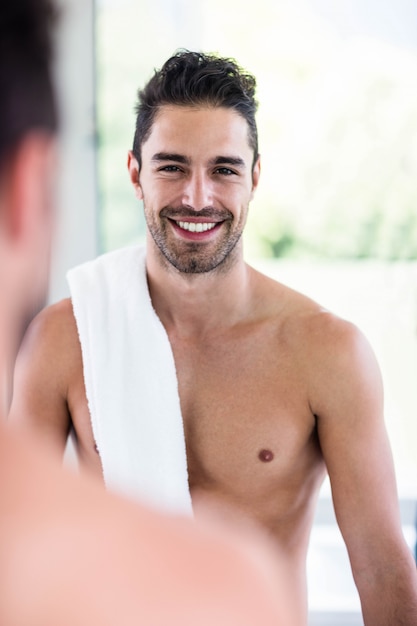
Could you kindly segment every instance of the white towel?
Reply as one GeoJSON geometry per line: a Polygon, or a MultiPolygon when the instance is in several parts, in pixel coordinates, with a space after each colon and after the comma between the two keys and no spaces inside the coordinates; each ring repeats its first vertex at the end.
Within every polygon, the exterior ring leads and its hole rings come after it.
{"type": "Polygon", "coordinates": [[[144,248],[130,247],[106,254],[69,271],[67,276],[81,345],[85,384],[93,431],[101,459],[106,486],[161,509],[177,513],[191,513],[192,509],[188,481],[185,441],[174,359],[167,334],[152,305],[147,283],[144,248]]]}

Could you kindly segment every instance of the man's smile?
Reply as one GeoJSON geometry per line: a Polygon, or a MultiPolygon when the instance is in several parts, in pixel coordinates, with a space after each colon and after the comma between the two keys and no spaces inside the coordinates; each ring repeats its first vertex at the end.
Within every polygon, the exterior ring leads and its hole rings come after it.
{"type": "Polygon", "coordinates": [[[177,225],[184,230],[192,232],[204,232],[212,229],[217,225],[216,222],[194,222],[180,221],[176,221],[177,225]]]}
{"type": "Polygon", "coordinates": [[[192,241],[207,241],[212,239],[216,232],[218,232],[225,221],[225,219],[214,219],[210,216],[201,216],[198,218],[182,216],[166,216],[174,231],[181,239],[192,241]]]}

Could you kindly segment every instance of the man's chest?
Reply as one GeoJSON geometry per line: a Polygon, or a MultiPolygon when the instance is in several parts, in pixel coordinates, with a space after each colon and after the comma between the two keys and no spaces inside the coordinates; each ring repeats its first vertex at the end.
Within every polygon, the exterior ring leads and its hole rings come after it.
{"type": "Polygon", "coordinates": [[[191,484],[243,490],[277,488],[280,483],[294,487],[312,461],[317,462],[318,446],[314,417],[309,408],[305,384],[297,370],[297,365],[284,350],[279,355],[265,342],[260,345],[244,338],[241,342],[221,343],[203,346],[173,344],[187,448],[188,464],[191,484]]]}

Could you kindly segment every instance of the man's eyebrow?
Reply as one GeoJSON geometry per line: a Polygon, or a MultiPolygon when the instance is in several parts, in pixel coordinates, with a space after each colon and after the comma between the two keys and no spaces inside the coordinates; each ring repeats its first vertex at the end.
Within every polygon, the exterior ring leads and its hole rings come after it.
{"type": "Polygon", "coordinates": [[[245,162],[242,158],[238,157],[230,156],[218,156],[216,157],[210,161],[210,165],[224,165],[226,164],[243,168],[245,167],[245,162]]]}
{"type": "Polygon", "coordinates": [[[164,152],[160,152],[153,155],[152,160],[154,162],[164,162],[168,161],[180,163],[189,165],[190,161],[188,157],[179,154],[173,153],[164,152]]]}
{"type": "MultiPolygon", "coordinates": [[[[175,153],[165,152],[158,152],[153,155],[152,160],[154,162],[167,162],[167,161],[179,163],[187,165],[191,165],[191,160],[187,157],[183,155],[175,153]]],[[[240,157],[233,156],[229,155],[227,156],[219,155],[210,160],[209,163],[211,166],[226,165],[237,166],[235,167],[245,168],[245,161],[240,157]]]]}

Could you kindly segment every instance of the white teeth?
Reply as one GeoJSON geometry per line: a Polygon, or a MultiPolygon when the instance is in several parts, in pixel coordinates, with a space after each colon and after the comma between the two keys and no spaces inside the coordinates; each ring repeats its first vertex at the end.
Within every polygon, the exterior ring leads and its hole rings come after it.
{"type": "Polygon", "coordinates": [[[182,221],[178,222],[179,225],[182,229],[187,230],[191,232],[202,232],[213,229],[216,225],[216,223],[189,222],[185,222],[182,221]]]}

